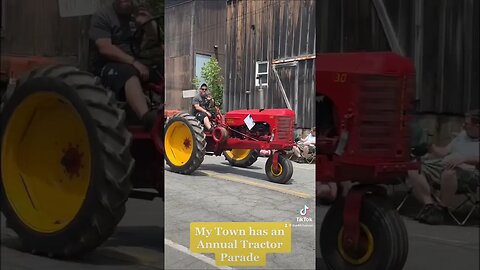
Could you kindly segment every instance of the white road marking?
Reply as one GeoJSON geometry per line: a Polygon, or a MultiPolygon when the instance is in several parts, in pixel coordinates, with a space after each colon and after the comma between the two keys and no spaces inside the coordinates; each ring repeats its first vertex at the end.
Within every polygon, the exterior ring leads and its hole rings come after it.
{"type": "Polygon", "coordinates": [[[293,190],[275,185],[266,183],[261,183],[246,179],[247,178],[237,177],[232,175],[226,174],[222,174],[218,173],[208,170],[200,170],[208,176],[212,178],[234,182],[240,183],[261,188],[267,189],[294,196],[307,199],[311,199],[315,196],[304,192],[293,190]]]}
{"type": "Polygon", "coordinates": [[[217,266],[214,259],[211,258],[201,254],[192,252],[186,247],[170,240],[165,238],[165,244],[181,252],[196,258],[202,261],[219,269],[228,270],[230,270],[235,269],[227,266],[217,266]]]}

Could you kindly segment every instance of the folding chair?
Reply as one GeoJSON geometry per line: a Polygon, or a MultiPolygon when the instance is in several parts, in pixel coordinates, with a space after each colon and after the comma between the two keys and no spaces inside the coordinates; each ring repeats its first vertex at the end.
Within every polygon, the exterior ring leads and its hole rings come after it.
{"type": "MultiPolygon", "coordinates": [[[[480,209],[480,183],[479,174],[478,170],[471,175],[473,184],[460,187],[455,194],[464,196],[464,200],[455,208],[453,210],[449,210],[448,213],[450,216],[458,225],[463,226],[465,225],[475,211],[480,209]],[[459,211],[462,207],[468,203],[471,204],[470,209],[466,216],[462,219],[459,219],[458,214],[457,215],[454,213],[459,211]]],[[[439,202],[439,198],[436,196],[433,197],[439,202]]]]}
{"type": "Polygon", "coordinates": [[[316,157],[316,147],[314,145],[310,145],[309,147],[309,151],[307,157],[305,158],[308,164],[312,164],[315,161],[316,157]]]}
{"type": "Polygon", "coordinates": [[[414,189],[406,184],[404,179],[400,179],[399,182],[401,184],[407,186],[407,190],[402,199],[400,203],[397,205],[396,210],[399,211],[404,205],[408,198],[412,195],[414,189]]]}

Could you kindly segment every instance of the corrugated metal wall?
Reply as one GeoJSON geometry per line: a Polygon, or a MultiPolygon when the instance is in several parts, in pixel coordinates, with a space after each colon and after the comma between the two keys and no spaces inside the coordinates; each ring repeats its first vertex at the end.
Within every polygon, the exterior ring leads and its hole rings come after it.
{"type": "MultiPolygon", "coordinates": [[[[259,102],[255,84],[255,61],[266,61],[270,62],[269,69],[268,87],[265,91],[265,108],[285,108],[286,104],[283,99],[280,88],[272,68],[272,63],[278,60],[315,54],[315,0],[290,1],[286,0],[272,1],[254,1],[232,0],[227,2],[226,70],[225,108],[229,110],[247,108],[247,98],[246,91],[251,91],[250,100],[250,108],[258,108],[259,102]]],[[[293,67],[278,67],[279,74],[289,100],[297,114],[297,127],[309,128],[315,125],[314,59],[298,60],[298,74],[293,67]],[[295,83],[298,79],[298,93],[295,95],[295,83]]]]}
{"type": "Polygon", "coordinates": [[[395,1],[355,0],[318,0],[317,5],[317,35],[318,39],[317,48],[318,52],[361,51],[380,51],[391,50],[391,46],[379,16],[387,15],[393,27],[393,36],[397,39],[400,49],[416,63],[418,81],[417,85],[418,99],[417,112],[425,113],[461,114],[470,109],[478,108],[479,102],[479,30],[478,32],[480,2],[476,0],[409,0],[395,1]],[[378,3],[385,5],[386,13],[379,12],[378,3]]]}
{"type": "Polygon", "coordinates": [[[166,0],[165,5],[165,54],[166,60],[165,64],[166,92],[166,109],[176,109],[189,110],[191,106],[191,100],[183,98],[182,91],[186,90],[193,89],[192,81],[195,74],[195,54],[197,53],[209,55],[218,59],[220,66],[224,66],[225,52],[225,35],[226,7],[224,1],[204,1],[166,0]],[[213,46],[218,45],[217,51],[213,46]]]}

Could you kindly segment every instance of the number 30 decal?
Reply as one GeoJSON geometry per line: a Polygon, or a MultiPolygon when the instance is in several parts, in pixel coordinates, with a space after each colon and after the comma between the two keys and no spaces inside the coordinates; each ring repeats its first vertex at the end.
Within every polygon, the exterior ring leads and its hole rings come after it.
{"type": "Polygon", "coordinates": [[[336,73],[335,75],[334,82],[338,82],[342,83],[346,82],[347,78],[347,74],[345,73],[336,73]]]}

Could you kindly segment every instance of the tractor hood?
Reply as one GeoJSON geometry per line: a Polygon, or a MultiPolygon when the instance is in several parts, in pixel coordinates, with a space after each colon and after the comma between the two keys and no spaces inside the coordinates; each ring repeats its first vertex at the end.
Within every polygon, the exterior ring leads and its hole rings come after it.
{"type": "Polygon", "coordinates": [[[256,119],[256,117],[265,118],[263,117],[275,116],[279,117],[277,116],[295,117],[295,113],[293,110],[287,109],[266,109],[261,111],[258,109],[252,109],[248,110],[239,110],[231,111],[226,113],[226,118],[229,119],[234,118],[238,118],[242,120],[249,115],[251,115],[254,121],[261,121],[260,119],[256,119]]]}

